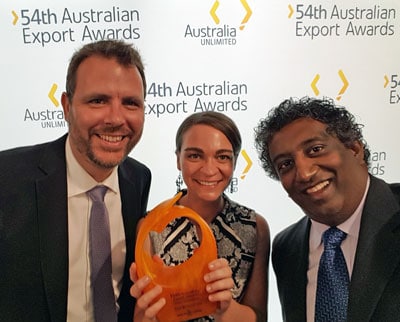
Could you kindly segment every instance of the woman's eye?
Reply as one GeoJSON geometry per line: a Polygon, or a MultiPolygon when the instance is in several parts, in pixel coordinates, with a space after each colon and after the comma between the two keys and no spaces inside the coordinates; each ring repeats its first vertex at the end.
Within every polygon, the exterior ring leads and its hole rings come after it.
{"type": "Polygon", "coordinates": [[[232,156],[228,155],[219,155],[218,158],[223,161],[228,161],[232,160],[232,156]]]}

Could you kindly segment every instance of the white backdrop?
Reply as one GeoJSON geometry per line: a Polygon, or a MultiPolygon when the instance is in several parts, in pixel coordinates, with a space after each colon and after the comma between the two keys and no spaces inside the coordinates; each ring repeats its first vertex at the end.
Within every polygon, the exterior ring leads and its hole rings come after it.
{"type": "MultiPolygon", "coordinates": [[[[4,0],[0,10],[0,34],[2,40],[0,130],[0,150],[22,145],[28,145],[57,138],[67,131],[60,103],[60,95],[64,89],[67,64],[73,52],[84,43],[105,38],[119,38],[135,44],[143,55],[149,87],[147,99],[146,122],[143,138],[131,155],[149,166],[154,174],[149,203],[150,208],[174,194],[177,173],[174,152],[174,135],[179,123],[190,113],[213,108],[232,117],[241,129],[244,151],[238,162],[235,174],[238,184],[232,198],[255,209],[268,220],[272,236],[302,216],[301,210],[289,200],[280,185],[265,176],[259,164],[253,145],[253,130],[260,118],[265,116],[268,110],[290,96],[328,96],[350,109],[365,126],[364,132],[372,152],[372,173],[388,181],[399,181],[400,176],[397,127],[400,113],[400,2],[396,0],[383,0],[378,4],[370,0],[324,2],[320,1],[244,0],[190,0],[84,1],[70,0],[64,3],[45,0],[27,1],[4,0]]],[[[270,272],[270,321],[281,321],[280,307],[276,289],[274,274],[270,272]]]]}

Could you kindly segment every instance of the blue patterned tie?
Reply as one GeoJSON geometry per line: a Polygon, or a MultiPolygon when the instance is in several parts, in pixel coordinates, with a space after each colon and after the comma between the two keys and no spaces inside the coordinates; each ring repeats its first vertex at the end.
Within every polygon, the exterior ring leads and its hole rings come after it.
{"type": "Polygon", "coordinates": [[[345,322],[347,315],[348,292],[349,282],[349,277],[346,263],[340,245],[342,241],[346,238],[347,234],[335,227],[332,227],[324,232],[322,239],[324,244],[324,251],[321,257],[319,266],[317,288],[316,294],[315,317],[315,322],[345,322]]]}
{"type": "Polygon", "coordinates": [[[110,231],[108,213],[104,201],[104,196],[108,188],[105,186],[97,186],[87,192],[88,196],[92,199],[92,204],[89,223],[89,237],[90,253],[91,275],[91,283],[93,298],[94,317],[96,322],[117,322],[117,315],[114,292],[112,282],[112,273],[111,250],[110,231]]]}

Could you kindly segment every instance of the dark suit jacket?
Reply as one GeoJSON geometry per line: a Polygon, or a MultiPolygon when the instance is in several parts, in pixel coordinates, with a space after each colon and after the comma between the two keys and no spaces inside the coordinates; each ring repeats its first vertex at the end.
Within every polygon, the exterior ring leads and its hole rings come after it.
{"type": "MultiPolygon", "coordinates": [[[[9,322],[53,322],[66,321],[68,281],[68,243],[66,167],[65,156],[66,135],[56,141],[29,147],[17,148],[0,153],[0,315],[0,321],[9,322]]],[[[129,277],[129,267],[134,258],[134,247],[137,220],[146,213],[151,177],[150,169],[132,158],[127,158],[120,166],[118,172],[121,195],[123,220],[125,229],[127,255],[122,288],[118,301],[120,306],[119,321],[132,322],[134,300],[129,293],[131,283],[129,277]]]]}
{"type": "MultiPolygon", "coordinates": [[[[372,175],[370,185],[362,215],[359,236],[350,287],[348,313],[348,321],[353,322],[380,321],[400,321],[400,184],[393,184],[389,185],[372,175]]],[[[302,322],[306,320],[306,294],[309,242],[310,220],[306,217],[278,234],[273,242],[272,259],[273,266],[276,276],[284,321],[302,322]]]]}

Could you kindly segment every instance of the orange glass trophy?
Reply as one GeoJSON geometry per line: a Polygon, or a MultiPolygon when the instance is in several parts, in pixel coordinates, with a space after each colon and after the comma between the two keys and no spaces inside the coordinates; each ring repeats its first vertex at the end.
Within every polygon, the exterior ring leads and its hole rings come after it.
{"type": "Polygon", "coordinates": [[[161,295],[157,299],[163,296],[166,300],[166,304],[157,315],[157,319],[161,322],[174,322],[183,321],[211,314],[217,310],[217,304],[209,301],[203,276],[209,271],[207,265],[211,261],[217,258],[217,250],[214,236],[209,226],[197,213],[190,209],[176,204],[182,193],[179,193],[174,197],[161,203],[148,213],[143,221],[138,233],[135,251],[135,259],[137,266],[137,271],[139,278],[147,274],[152,280],[148,288],[149,289],[159,284],[163,290],[161,295]],[[180,265],[174,266],[167,266],[159,257],[152,254],[151,245],[149,234],[155,232],[160,234],[173,219],[184,217],[196,223],[200,230],[199,236],[201,236],[200,246],[194,250],[193,255],[180,265]]]}

